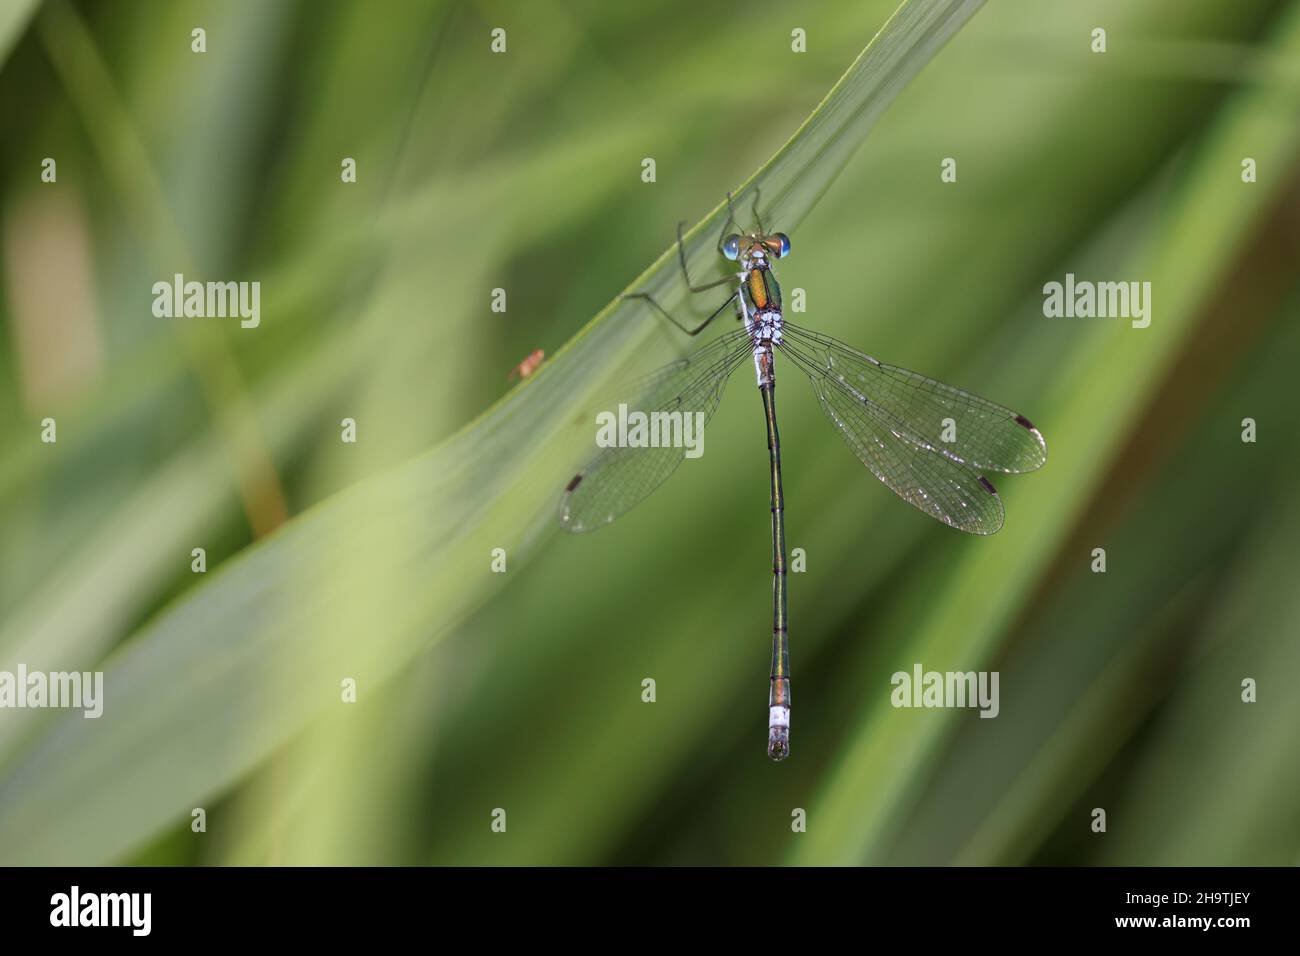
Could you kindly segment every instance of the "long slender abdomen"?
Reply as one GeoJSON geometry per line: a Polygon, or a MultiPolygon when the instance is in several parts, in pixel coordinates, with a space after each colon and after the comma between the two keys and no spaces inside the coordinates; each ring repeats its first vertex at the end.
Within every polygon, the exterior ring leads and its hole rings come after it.
{"type": "Polygon", "coordinates": [[[765,410],[771,471],[771,508],[773,580],[773,635],[769,703],[769,729],[768,756],[777,761],[785,759],[789,753],[790,696],[787,598],[787,574],[783,495],[780,461],[780,443],[775,410],[773,355],[770,349],[764,357],[766,364],[766,382],[760,388],[765,410]]]}

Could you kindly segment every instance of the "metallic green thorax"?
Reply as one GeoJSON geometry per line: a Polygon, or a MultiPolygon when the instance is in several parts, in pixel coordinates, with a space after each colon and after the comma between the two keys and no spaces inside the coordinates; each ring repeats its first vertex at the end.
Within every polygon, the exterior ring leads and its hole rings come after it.
{"type": "Polygon", "coordinates": [[[769,310],[780,311],[782,304],[781,292],[777,279],[765,263],[760,261],[755,264],[742,284],[745,304],[750,314],[769,310]]]}

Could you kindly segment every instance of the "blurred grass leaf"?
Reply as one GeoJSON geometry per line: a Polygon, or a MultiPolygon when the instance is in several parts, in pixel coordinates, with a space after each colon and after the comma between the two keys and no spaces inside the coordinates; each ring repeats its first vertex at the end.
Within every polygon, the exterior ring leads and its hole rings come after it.
{"type": "MultiPolygon", "coordinates": [[[[1053,445],[1048,467],[1068,476],[1052,485],[1029,482],[1017,494],[1018,505],[1051,517],[1037,526],[1009,529],[978,552],[968,551],[943,584],[947,600],[936,604],[919,594],[910,603],[909,619],[922,621],[894,664],[907,671],[916,660],[930,670],[987,668],[1003,633],[1070,531],[1075,517],[1068,508],[1044,508],[1047,496],[1062,496],[1081,507],[1125,437],[1136,427],[1155,387],[1198,328],[1200,309],[1229,266],[1221,251],[1239,246],[1286,184],[1281,178],[1243,189],[1238,172],[1245,142],[1259,164],[1283,170],[1299,148],[1296,127],[1273,122],[1279,112],[1297,112],[1295,87],[1273,84],[1239,89],[1183,172],[1175,201],[1122,274],[1148,276],[1159,299],[1162,322],[1142,331],[1139,344],[1122,335],[1110,336],[1098,350],[1080,351],[1061,367],[1039,415],[1073,438],[1069,446],[1053,445]]],[[[891,706],[885,694],[876,694],[827,776],[810,816],[820,821],[792,851],[792,862],[843,865],[883,862],[940,756],[944,744],[970,713],[939,710],[923,722],[891,706]]],[[[1300,57],[1300,7],[1292,7],[1276,26],[1271,49],[1279,63],[1300,57]]],[[[969,862],[987,862],[996,849],[984,846],[969,862]]],[[[1097,694],[1103,696],[1112,674],[1097,677],[1097,694]]],[[[1078,707],[1085,712],[1091,702],[1083,696],[1078,707]]],[[[1048,768],[1043,779],[1060,782],[1048,768]]]]}
{"type": "Polygon", "coordinates": [[[39,0],[11,0],[0,6],[0,67],[4,64],[18,39],[26,28],[29,21],[39,5],[39,0]]]}
{"type": "MultiPolygon", "coordinates": [[[[11,740],[0,788],[0,845],[6,864],[115,861],[202,800],[233,784],[301,732],[316,714],[338,703],[341,679],[355,679],[363,699],[404,666],[428,640],[442,636],[484,602],[502,582],[489,572],[487,556],[498,547],[519,563],[552,527],[554,497],[585,441],[572,423],[585,398],[630,358],[657,328],[644,309],[618,300],[607,307],[538,374],[439,447],[386,474],[362,482],[306,512],[213,572],[205,583],[184,594],[105,663],[105,719],[90,722],[73,713],[38,718],[21,741],[11,740]],[[95,792],[94,812],[86,813],[86,792],[95,792]]],[[[795,134],[735,195],[742,216],[759,193],[762,217],[791,229],[807,215],[891,101],[981,5],[982,0],[911,0],[900,7],[795,134]]],[[[671,247],[628,288],[651,292],[671,310],[684,298],[671,247]]],[[[721,203],[687,234],[690,263],[702,271],[726,209],[721,203]]],[[[8,646],[36,647],[20,628],[8,646]]]]}

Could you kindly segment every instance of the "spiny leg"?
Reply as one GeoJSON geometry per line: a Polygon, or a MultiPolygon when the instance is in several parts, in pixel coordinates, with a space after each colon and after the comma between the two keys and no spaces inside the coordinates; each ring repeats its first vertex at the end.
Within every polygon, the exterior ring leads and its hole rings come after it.
{"type": "MultiPolygon", "coordinates": [[[[709,325],[712,321],[739,294],[734,292],[725,302],[697,327],[690,329],[659,304],[650,293],[639,292],[635,293],[625,293],[621,298],[628,299],[644,299],[657,311],[681,330],[692,336],[696,335],[709,325]]],[[[681,226],[679,222],[678,234],[680,264],[689,291],[694,294],[706,291],[736,281],[734,277],[728,276],[702,286],[692,286],[687,270],[681,243],[681,226]]]]}
{"type": "MultiPolygon", "coordinates": [[[[685,221],[678,221],[677,232],[679,262],[688,290],[694,294],[709,290],[725,284],[735,282],[737,278],[731,274],[714,281],[698,286],[693,284],[688,271],[684,249],[683,228],[685,221]]],[[[721,252],[721,238],[718,245],[721,252]]]]}
{"type": "MultiPolygon", "coordinates": [[[[735,281],[735,277],[731,275],[724,276],[714,281],[697,286],[691,280],[685,257],[683,229],[685,222],[680,220],[677,226],[677,240],[679,264],[687,289],[693,294],[701,293],[735,281]]],[[[736,297],[735,293],[702,323],[693,329],[689,328],[673,316],[657,302],[651,294],[640,292],[623,294],[622,299],[638,298],[646,300],[652,307],[676,326],[689,335],[696,335],[709,325],[716,316],[736,297]]],[[[731,200],[731,193],[727,194],[729,215],[717,244],[720,255],[723,242],[729,226],[736,225],[731,200]]]]}
{"type": "Polygon", "coordinates": [[[711,315],[695,328],[689,328],[683,324],[656,302],[654,298],[648,293],[626,293],[621,298],[628,299],[637,298],[646,300],[651,306],[683,332],[690,336],[695,336],[701,332],[729,305],[737,298],[739,292],[733,292],[711,315]]]}
{"type": "Polygon", "coordinates": [[[763,224],[758,210],[761,194],[760,188],[756,184],[754,198],[752,206],[752,213],[760,235],[766,235],[766,230],[763,224]]]}
{"type": "Polygon", "coordinates": [[[734,207],[732,201],[732,195],[729,191],[726,195],[729,217],[724,223],[716,245],[717,250],[720,255],[724,255],[723,246],[726,238],[730,233],[730,227],[735,226],[739,231],[739,225],[735,217],[734,207]]]}
{"type": "MultiPolygon", "coordinates": [[[[679,264],[687,289],[693,294],[701,293],[735,281],[735,276],[727,275],[716,280],[696,286],[691,279],[686,261],[683,230],[686,221],[679,221],[677,227],[677,240],[679,264]]],[[[704,330],[729,303],[737,298],[735,293],[696,328],[690,329],[665,309],[648,293],[627,293],[621,297],[626,299],[635,298],[644,299],[657,311],[684,332],[693,336],[704,330]]],[[[723,254],[723,244],[733,226],[739,229],[739,225],[736,219],[732,193],[728,192],[726,196],[728,211],[728,218],[724,223],[716,245],[719,255],[723,254]]],[[[755,198],[754,211],[757,219],[758,187],[755,187],[755,198]]]]}

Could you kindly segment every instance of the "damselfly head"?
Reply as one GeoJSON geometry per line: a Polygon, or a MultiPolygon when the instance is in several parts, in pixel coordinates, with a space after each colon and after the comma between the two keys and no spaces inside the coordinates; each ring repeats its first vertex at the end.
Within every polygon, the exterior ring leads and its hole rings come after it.
{"type": "Polygon", "coordinates": [[[791,249],[791,243],[788,235],[781,233],[766,235],[753,233],[745,235],[732,234],[723,241],[722,252],[727,259],[734,261],[743,258],[747,259],[772,257],[778,259],[788,256],[791,249]]]}

